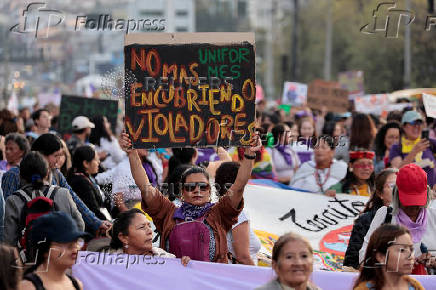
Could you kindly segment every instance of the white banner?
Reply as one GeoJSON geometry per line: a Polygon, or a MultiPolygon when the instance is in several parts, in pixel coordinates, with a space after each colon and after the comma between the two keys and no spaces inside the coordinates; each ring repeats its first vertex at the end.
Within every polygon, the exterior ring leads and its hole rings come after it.
{"type": "Polygon", "coordinates": [[[387,94],[375,94],[371,95],[366,95],[362,97],[357,97],[354,99],[356,111],[368,114],[373,113],[371,114],[381,115],[381,114],[385,109],[385,108],[389,106],[389,98],[387,94]]]}
{"type": "Polygon", "coordinates": [[[422,94],[423,98],[423,102],[425,107],[426,115],[429,117],[436,118],[436,96],[427,94],[422,94]]]}
{"type": "Polygon", "coordinates": [[[299,83],[295,82],[285,82],[284,85],[282,100],[281,104],[286,104],[299,106],[302,105],[306,104],[307,100],[307,90],[308,88],[306,84],[299,83]]]}
{"type": "Polygon", "coordinates": [[[353,223],[363,209],[368,197],[350,195],[346,194],[339,194],[334,198],[319,194],[308,193],[264,187],[265,186],[248,185],[245,190],[244,194],[245,204],[245,210],[248,214],[250,219],[250,224],[260,238],[263,246],[262,250],[270,253],[272,246],[272,242],[268,247],[268,240],[274,240],[279,236],[288,232],[295,232],[307,238],[310,242],[314,249],[343,256],[346,250],[351,233],[353,223]]]}

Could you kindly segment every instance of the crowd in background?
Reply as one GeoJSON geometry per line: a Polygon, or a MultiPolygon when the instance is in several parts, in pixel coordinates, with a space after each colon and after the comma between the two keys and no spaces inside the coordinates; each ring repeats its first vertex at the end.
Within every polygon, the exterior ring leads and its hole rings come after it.
{"type": "MultiPolygon", "coordinates": [[[[24,287],[41,283],[45,285],[71,285],[81,290],[80,281],[67,274],[79,249],[116,252],[181,258],[184,266],[191,260],[256,265],[260,243],[249,223],[250,217],[243,209],[243,191],[249,179],[270,179],[296,190],[332,196],[341,193],[370,197],[365,208],[355,223],[345,258],[344,269],[362,271],[354,289],[368,289],[388,283],[407,283],[420,290],[418,281],[408,278],[407,274],[430,274],[436,266],[435,258],[436,210],[431,207],[435,187],[436,122],[426,116],[422,106],[415,104],[401,111],[390,112],[386,119],[358,112],[334,113],[326,110],[314,111],[306,107],[292,108],[287,112],[276,107],[268,108],[263,100],[256,105],[256,134],[249,148],[188,148],[132,149],[128,134],[117,135],[105,116],[77,116],[72,122],[72,136],[62,136],[56,132],[57,117],[48,110],[23,108],[17,115],[5,109],[0,112],[0,171],[1,181],[0,204],[0,238],[5,244],[0,247],[0,258],[19,255],[23,263],[31,259],[33,246],[45,251],[55,244],[71,250],[70,256],[61,261],[48,261],[46,255],[25,273],[24,287]],[[362,270],[369,258],[373,264],[386,257],[386,249],[397,244],[406,245],[408,257],[403,257],[399,247],[396,255],[404,264],[396,276],[389,271],[394,262],[386,261],[383,269],[362,270]],[[35,275],[34,271],[50,262],[61,270],[35,275]],[[41,215],[43,205],[45,210],[41,217],[35,217],[31,228],[24,216],[31,216],[36,207],[41,215]],[[199,234],[206,237],[201,243],[194,239],[199,234]],[[150,225],[150,217],[157,228],[154,234],[150,225]],[[159,247],[152,247],[152,241],[159,239],[159,247]],[[180,221],[201,221],[200,225],[180,221]],[[47,238],[45,243],[37,244],[41,237],[47,238]],[[54,208],[54,213],[45,213],[54,208]]],[[[282,285],[304,284],[307,289],[317,289],[309,280],[313,250],[303,237],[290,234],[282,237],[275,243],[271,263],[279,278],[261,289],[270,289],[282,285]],[[303,265],[301,278],[297,279],[286,271],[286,267],[293,267],[294,263],[303,265]]],[[[16,289],[4,284],[7,289],[16,289]]]]}

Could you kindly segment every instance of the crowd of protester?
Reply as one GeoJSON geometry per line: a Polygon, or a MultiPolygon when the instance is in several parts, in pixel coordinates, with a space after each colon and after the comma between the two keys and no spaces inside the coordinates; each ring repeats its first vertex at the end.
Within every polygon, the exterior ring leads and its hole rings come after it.
{"type": "MultiPolygon", "coordinates": [[[[307,107],[293,108],[287,113],[276,108],[267,109],[263,101],[257,104],[256,118],[257,133],[252,137],[250,146],[245,148],[162,148],[149,150],[132,148],[128,133],[116,134],[105,116],[78,116],[72,120],[72,134],[61,136],[51,125],[52,116],[47,109],[30,110],[25,108],[16,116],[5,109],[0,112],[0,174],[1,178],[0,213],[0,262],[18,256],[23,263],[32,258],[35,247],[44,252],[54,245],[70,250],[70,256],[52,262],[53,257],[41,256],[35,265],[24,273],[15,274],[1,273],[24,281],[2,282],[5,289],[15,289],[19,285],[33,289],[40,285],[67,285],[81,290],[81,282],[66,273],[79,249],[118,252],[141,255],[162,255],[169,258],[180,258],[185,266],[190,260],[256,265],[260,242],[250,225],[250,217],[244,210],[244,189],[250,178],[270,179],[296,190],[329,196],[341,193],[370,197],[366,207],[355,222],[344,262],[344,270],[361,271],[354,289],[379,289],[385,285],[408,285],[420,290],[420,284],[407,274],[430,274],[436,266],[435,258],[436,212],[430,205],[434,197],[436,138],[433,119],[427,117],[421,107],[410,107],[401,112],[390,112],[386,120],[363,113],[337,113],[311,110],[307,107]],[[52,263],[58,270],[41,274],[34,270],[52,263]],[[390,271],[396,258],[403,263],[395,274],[390,271]],[[153,235],[149,219],[155,224],[157,235],[153,235]],[[386,257],[388,249],[397,256],[386,257]],[[160,248],[151,245],[157,238],[160,248]],[[45,243],[36,245],[39,239],[45,239],[45,243]]],[[[270,262],[278,277],[260,289],[279,289],[283,286],[318,289],[309,279],[313,262],[313,249],[304,238],[293,233],[281,236],[274,246],[270,262]],[[301,267],[301,273],[295,275],[294,267],[301,267]]]]}

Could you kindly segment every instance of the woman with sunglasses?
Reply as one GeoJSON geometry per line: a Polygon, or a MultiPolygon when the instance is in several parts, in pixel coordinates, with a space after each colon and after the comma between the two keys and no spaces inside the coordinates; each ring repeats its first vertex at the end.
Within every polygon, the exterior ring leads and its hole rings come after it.
{"type": "Polygon", "coordinates": [[[413,246],[417,257],[412,274],[427,274],[426,268],[430,269],[436,267],[435,256],[436,242],[434,234],[436,231],[436,208],[431,206],[430,189],[427,185],[427,175],[424,170],[415,164],[410,164],[401,168],[397,174],[396,185],[393,190],[392,209],[390,212],[385,205],[378,209],[372,221],[369,229],[364,239],[362,247],[359,252],[359,262],[362,263],[365,255],[371,235],[377,228],[383,224],[395,224],[404,226],[409,230],[412,238],[413,246]]]}
{"type": "Polygon", "coordinates": [[[209,176],[203,168],[193,167],[186,170],[181,176],[182,190],[182,198],[183,203],[181,207],[176,207],[172,202],[165,198],[159,190],[151,185],[143,168],[136,150],[131,149],[131,141],[127,134],[123,133],[120,138],[120,145],[128,154],[133,177],[142,195],[142,209],[151,216],[157,229],[161,234],[160,247],[175,255],[179,258],[187,256],[194,260],[227,263],[227,243],[226,234],[237,221],[238,216],[243,208],[243,191],[250,177],[256,152],[261,149],[261,142],[257,135],[254,135],[251,141],[251,147],[245,149],[245,158],[241,163],[235,183],[229,188],[228,193],[215,204],[211,203],[211,191],[209,181],[209,176]]]}
{"type": "Polygon", "coordinates": [[[433,155],[436,151],[436,140],[422,135],[424,125],[423,122],[423,118],[419,112],[415,111],[406,111],[402,118],[402,132],[399,144],[392,145],[389,155],[389,162],[391,163],[392,167],[399,168],[411,163],[415,163],[425,170],[428,176],[427,184],[433,187],[435,183],[434,176],[434,168],[436,164],[435,158],[433,155]]]}
{"type": "Polygon", "coordinates": [[[384,170],[377,175],[375,181],[375,191],[369,200],[360,216],[355,220],[351,235],[345,255],[344,264],[344,269],[353,271],[354,270],[345,267],[352,267],[357,270],[359,267],[359,251],[362,246],[364,238],[377,211],[377,210],[383,206],[391,206],[393,188],[395,185],[397,169],[390,168],[384,170]]]}
{"type": "Polygon", "coordinates": [[[374,168],[373,160],[375,155],[373,151],[351,151],[349,155],[350,160],[346,176],[341,181],[336,184],[332,186],[326,191],[326,195],[330,196],[334,196],[338,193],[345,193],[354,195],[367,196],[371,196],[371,193],[374,192],[375,179],[374,168]]]}
{"type": "Polygon", "coordinates": [[[353,289],[358,290],[387,289],[424,290],[423,286],[416,280],[408,276],[412,271],[414,263],[414,252],[412,238],[408,229],[404,227],[396,225],[388,225],[386,224],[378,228],[371,236],[365,256],[364,263],[359,276],[355,282],[353,289]]]}

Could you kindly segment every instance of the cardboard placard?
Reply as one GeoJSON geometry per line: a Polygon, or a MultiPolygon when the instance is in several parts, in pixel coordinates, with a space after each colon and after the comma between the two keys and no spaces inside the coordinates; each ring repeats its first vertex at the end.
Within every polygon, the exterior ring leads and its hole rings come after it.
{"type": "Polygon", "coordinates": [[[62,135],[71,133],[72,126],[72,122],[76,116],[85,116],[91,119],[93,117],[99,115],[105,116],[111,124],[112,130],[114,133],[116,126],[117,122],[118,106],[118,101],[114,100],[107,100],[99,99],[87,98],[76,96],[66,95],[62,95],[60,106],[59,125],[58,132],[62,135]]]}
{"type": "Polygon", "coordinates": [[[435,95],[425,94],[423,93],[422,95],[426,113],[427,117],[429,117],[436,118],[436,97],[435,95]]]}
{"type": "Polygon", "coordinates": [[[385,109],[390,103],[388,94],[373,94],[371,95],[366,95],[362,97],[356,97],[354,101],[355,105],[356,111],[364,113],[369,114],[381,115],[384,110],[387,110],[385,109]]]}
{"type": "Polygon", "coordinates": [[[338,74],[338,80],[341,87],[342,88],[348,90],[349,94],[349,99],[353,101],[356,97],[360,97],[364,95],[364,72],[362,71],[346,71],[338,74]]]}
{"type": "Polygon", "coordinates": [[[131,137],[135,148],[161,148],[195,146],[249,146],[250,135],[254,133],[255,103],[255,64],[254,33],[165,33],[151,34],[126,35],[124,51],[126,75],[134,76],[135,81],[125,89],[126,130],[131,137]]]}
{"type": "Polygon", "coordinates": [[[285,104],[297,106],[305,105],[307,101],[307,90],[308,88],[306,84],[299,83],[295,82],[285,82],[284,85],[282,100],[282,104],[285,104]]]}
{"type": "Polygon", "coordinates": [[[323,106],[326,106],[328,111],[341,113],[342,112],[347,112],[349,107],[348,92],[347,90],[341,89],[339,83],[335,82],[329,82],[322,80],[315,80],[310,83],[308,89],[308,95],[307,102],[309,107],[313,109],[321,110],[323,106]]]}

